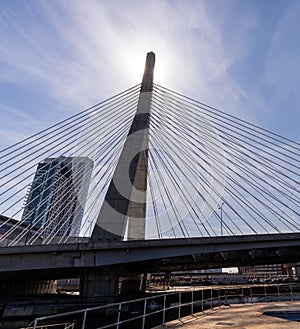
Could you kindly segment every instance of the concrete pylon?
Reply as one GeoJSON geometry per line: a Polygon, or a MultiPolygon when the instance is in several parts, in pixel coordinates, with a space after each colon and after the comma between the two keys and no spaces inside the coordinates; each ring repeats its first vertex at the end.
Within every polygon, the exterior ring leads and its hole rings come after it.
{"type": "Polygon", "coordinates": [[[148,140],[149,125],[153,84],[153,79],[155,60],[155,54],[152,52],[147,53],[145,69],[141,86],[140,94],[136,113],[122,151],[111,182],[108,189],[104,202],[100,211],[92,234],[91,239],[95,241],[120,241],[124,239],[127,230],[127,239],[145,239],[145,233],[146,197],[147,184],[148,140]]]}
{"type": "MultiPolygon", "coordinates": [[[[138,239],[143,240],[145,237],[145,228],[146,206],[148,151],[148,140],[151,104],[153,85],[153,77],[155,61],[155,54],[151,52],[147,54],[145,68],[136,113],[122,150],[120,157],[100,211],[91,237],[92,241],[120,241],[126,239],[138,239]]],[[[110,300],[117,296],[119,292],[137,292],[141,289],[142,275],[135,273],[126,273],[127,276],[122,278],[122,284],[121,291],[119,291],[119,279],[122,275],[117,268],[105,269],[90,268],[83,271],[80,276],[80,295],[83,300],[110,300]]]]}

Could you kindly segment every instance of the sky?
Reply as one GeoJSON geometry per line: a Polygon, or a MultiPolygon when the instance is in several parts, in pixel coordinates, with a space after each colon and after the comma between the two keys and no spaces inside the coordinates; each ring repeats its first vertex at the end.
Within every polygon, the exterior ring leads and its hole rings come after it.
{"type": "Polygon", "coordinates": [[[300,87],[300,1],[286,0],[152,0],[146,1],[122,0],[0,0],[0,145],[1,149],[141,82],[147,52],[152,51],[156,54],[154,82],[158,84],[215,107],[296,141],[300,141],[299,123],[300,87]]]}

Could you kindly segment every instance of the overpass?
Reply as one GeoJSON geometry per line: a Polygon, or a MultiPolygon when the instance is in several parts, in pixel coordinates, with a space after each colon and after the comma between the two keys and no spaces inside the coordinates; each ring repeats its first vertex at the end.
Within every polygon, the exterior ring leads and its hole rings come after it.
{"type": "MultiPolygon", "coordinates": [[[[27,281],[68,278],[69,277],[81,277],[82,298],[99,296],[99,280],[89,281],[86,276],[94,276],[103,281],[109,272],[109,277],[129,276],[136,273],[147,273],[162,271],[199,269],[249,265],[300,262],[300,232],[291,234],[279,234],[230,236],[224,237],[154,240],[115,242],[91,242],[68,244],[26,246],[18,247],[10,247],[0,250],[0,278],[2,282],[27,281]]],[[[116,281],[111,282],[109,286],[106,281],[105,293],[112,296],[116,288],[116,281]]]]}
{"type": "Polygon", "coordinates": [[[150,272],[156,271],[173,270],[184,267],[188,269],[203,268],[211,268],[229,266],[241,266],[245,264],[261,264],[263,256],[263,262],[272,264],[275,260],[279,263],[299,261],[300,253],[300,233],[292,233],[288,234],[277,234],[200,238],[134,241],[101,243],[91,242],[56,245],[17,247],[0,248],[0,276],[6,279],[20,277],[24,277],[49,278],[54,277],[58,278],[71,275],[78,275],[81,269],[88,268],[101,268],[107,266],[113,266],[122,265],[142,273],[146,270],[150,272]]]}

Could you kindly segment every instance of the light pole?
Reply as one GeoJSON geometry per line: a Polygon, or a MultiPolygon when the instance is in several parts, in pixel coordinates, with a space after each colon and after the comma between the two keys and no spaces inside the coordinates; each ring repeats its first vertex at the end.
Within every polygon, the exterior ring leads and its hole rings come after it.
{"type": "Polygon", "coordinates": [[[224,204],[224,202],[222,202],[218,209],[220,209],[220,215],[221,229],[221,236],[223,236],[223,223],[222,212],[222,208],[224,204]]]}

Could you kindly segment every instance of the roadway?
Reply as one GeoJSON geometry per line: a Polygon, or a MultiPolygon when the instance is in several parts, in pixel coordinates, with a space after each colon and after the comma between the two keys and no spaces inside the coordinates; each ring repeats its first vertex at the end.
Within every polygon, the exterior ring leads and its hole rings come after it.
{"type": "Polygon", "coordinates": [[[110,269],[119,268],[121,272],[130,272],[141,273],[163,271],[239,266],[281,263],[300,262],[300,233],[290,233],[286,234],[278,234],[231,236],[204,238],[194,238],[178,239],[102,242],[91,242],[49,245],[41,245],[6,247],[0,248],[0,280],[13,280],[22,278],[37,279],[53,279],[79,276],[83,269],[100,268],[110,269]]]}

